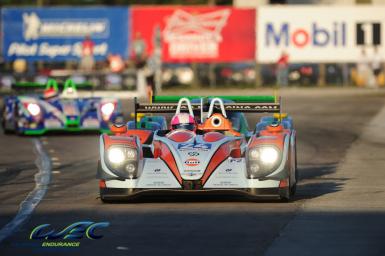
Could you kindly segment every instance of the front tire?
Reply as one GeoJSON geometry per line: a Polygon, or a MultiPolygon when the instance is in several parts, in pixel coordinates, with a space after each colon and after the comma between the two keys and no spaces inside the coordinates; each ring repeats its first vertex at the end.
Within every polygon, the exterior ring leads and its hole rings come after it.
{"type": "Polygon", "coordinates": [[[102,194],[101,192],[100,194],[100,201],[101,199],[102,203],[109,204],[116,202],[110,199],[106,199],[102,194]]]}
{"type": "Polygon", "coordinates": [[[294,196],[296,192],[297,188],[298,178],[297,159],[297,153],[296,144],[295,142],[294,153],[294,157],[295,161],[294,166],[294,172],[295,182],[291,187],[290,192],[291,196],[294,196]]]}
{"type": "Polygon", "coordinates": [[[282,188],[279,189],[279,197],[281,202],[290,202],[291,200],[291,189],[289,185],[288,187],[282,188]]]}
{"type": "Polygon", "coordinates": [[[3,131],[4,134],[10,134],[14,133],[14,129],[11,129],[8,127],[12,126],[7,122],[6,115],[6,108],[4,105],[1,110],[1,124],[3,131]]]}
{"type": "Polygon", "coordinates": [[[107,204],[120,203],[124,202],[125,203],[133,203],[138,201],[138,198],[136,197],[124,196],[123,195],[121,199],[112,199],[107,196],[107,198],[102,191],[101,189],[99,195],[100,195],[100,199],[102,202],[103,203],[107,204]]]}

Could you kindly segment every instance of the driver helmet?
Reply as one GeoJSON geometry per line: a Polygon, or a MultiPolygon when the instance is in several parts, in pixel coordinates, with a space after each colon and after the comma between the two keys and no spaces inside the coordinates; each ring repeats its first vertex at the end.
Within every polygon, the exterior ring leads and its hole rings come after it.
{"type": "Polygon", "coordinates": [[[193,116],[187,113],[179,113],[175,115],[174,115],[171,121],[171,129],[174,130],[179,129],[183,129],[193,131],[197,130],[196,129],[196,124],[195,120],[193,116]]]}
{"type": "Polygon", "coordinates": [[[44,91],[43,95],[44,99],[50,99],[55,97],[58,96],[58,91],[51,87],[52,88],[49,88],[45,90],[44,91]]]}

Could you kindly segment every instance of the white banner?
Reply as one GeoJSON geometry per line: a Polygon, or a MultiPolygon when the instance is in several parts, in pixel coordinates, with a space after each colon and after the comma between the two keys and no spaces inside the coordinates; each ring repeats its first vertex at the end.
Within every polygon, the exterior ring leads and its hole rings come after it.
{"type": "Polygon", "coordinates": [[[257,36],[256,58],[260,63],[269,63],[276,62],[284,50],[289,56],[290,62],[357,62],[364,58],[369,58],[375,54],[381,54],[383,60],[385,60],[385,37],[384,31],[385,23],[385,6],[361,6],[357,7],[351,6],[287,6],[281,7],[267,6],[257,8],[256,26],[257,36]],[[378,46],[377,53],[374,50],[376,44],[378,46]],[[365,48],[365,56],[361,50],[365,48]]]}

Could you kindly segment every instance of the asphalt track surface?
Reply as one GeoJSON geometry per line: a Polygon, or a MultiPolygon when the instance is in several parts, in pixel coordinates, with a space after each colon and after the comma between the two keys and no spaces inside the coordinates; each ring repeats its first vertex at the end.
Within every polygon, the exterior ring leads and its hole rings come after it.
{"type": "MultiPolygon", "coordinates": [[[[203,197],[147,197],[136,203],[103,204],[98,197],[98,184],[95,177],[98,155],[98,135],[47,135],[36,139],[11,135],[0,135],[0,230],[15,217],[21,204],[35,187],[35,174],[39,172],[39,156],[36,151],[36,141],[41,144],[52,165],[50,183],[44,197],[25,221],[0,244],[0,255],[191,255],[385,255],[385,195],[384,191],[385,169],[383,162],[385,150],[383,137],[367,143],[365,137],[379,132],[375,125],[368,128],[385,103],[385,91],[350,90],[291,90],[282,93],[284,109],[292,115],[297,132],[299,173],[301,180],[294,201],[287,203],[268,201],[250,202],[242,198],[217,196],[203,197]],[[98,240],[82,239],[79,248],[42,248],[42,241],[29,240],[29,236],[34,227],[48,222],[56,231],[80,220],[107,221],[111,225],[101,231],[103,238],[98,240]]],[[[257,117],[250,117],[249,124],[256,121],[257,117]]],[[[129,110],[130,104],[125,102],[125,108],[129,110]]]]}

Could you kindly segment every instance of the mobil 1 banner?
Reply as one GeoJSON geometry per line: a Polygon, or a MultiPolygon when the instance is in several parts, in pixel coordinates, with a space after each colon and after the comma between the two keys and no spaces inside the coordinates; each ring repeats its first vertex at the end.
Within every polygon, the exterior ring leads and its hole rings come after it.
{"type": "Polygon", "coordinates": [[[100,7],[90,8],[74,8],[66,7],[64,8],[5,8],[2,10],[3,38],[3,55],[6,60],[12,60],[20,58],[31,61],[38,60],[48,60],[61,61],[70,59],[75,60],[80,58],[82,51],[82,42],[88,35],[93,42],[94,46],[93,50],[94,56],[97,60],[105,59],[108,54],[118,54],[124,57],[128,56],[129,13],[128,8],[115,7],[113,8],[100,7]]]}
{"type": "Polygon", "coordinates": [[[347,6],[286,6],[284,7],[264,7],[258,8],[256,25],[257,29],[257,49],[256,56],[257,60],[263,63],[267,63],[276,62],[280,55],[284,50],[289,56],[291,62],[356,62],[374,54],[379,54],[385,59],[384,37],[385,15],[385,7],[379,6],[374,7],[368,6],[351,7],[347,6]],[[365,48],[365,54],[362,52],[365,48]]]}

